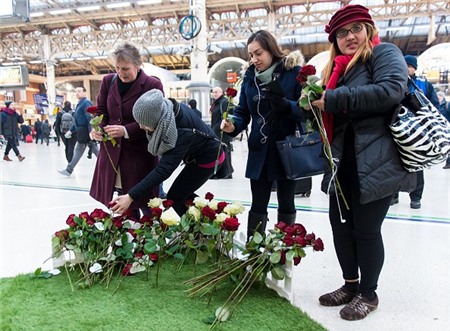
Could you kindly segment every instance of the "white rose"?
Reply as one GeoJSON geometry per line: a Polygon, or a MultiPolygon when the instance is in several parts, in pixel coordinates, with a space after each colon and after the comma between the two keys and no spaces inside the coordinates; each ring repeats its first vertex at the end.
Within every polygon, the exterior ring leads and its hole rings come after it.
{"type": "Polygon", "coordinates": [[[140,229],[142,226],[142,224],[131,220],[126,220],[123,224],[124,228],[131,229],[140,229]]]}
{"type": "Polygon", "coordinates": [[[227,214],[225,213],[221,213],[216,216],[216,221],[221,224],[223,223],[225,219],[231,217],[227,214]]]}
{"type": "Polygon", "coordinates": [[[220,201],[215,200],[211,200],[208,204],[209,207],[214,210],[217,210],[217,206],[219,202],[220,201]]]}
{"type": "Polygon", "coordinates": [[[245,210],[245,207],[241,204],[237,202],[232,202],[234,203],[229,204],[224,208],[224,212],[228,214],[229,215],[234,216],[241,213],[245,210]]]}
{"type": "Polygon", "coordinates": [[[102,266],[98,263],[94,263],[89,269],[90,272],[93,273],[99,273],[103,271],[102,268],[102,266]]]}
{"type": "Polygon", "coordinates": [[[94,223],[94,225],[98,230],[103,231],[104,231],[104,226],[103,222],[98,222],[94,223]]]}
{"type": "Polygon", "coordinates": [[[148,204],[148,207],[153,208],[160,207],[162,203],[162,199],[158,198],[153,198],[152,200],[151,198],[148,204]]]}
{"type": "Polygon", "coordinates": [[[165,224],[169,226],[173,226],[178,225],[180,221],[180,217],[179,216],[171,206],[170,208],[163,212],[161,216],[161,221],[165,224]]]}
{"type": "Polygon", "coordinates": [[[194,206],[190,206],[187,212],[187,214],[193,217],[197,222],[200,219],[201,215],[201,213],[199,209],[198,209],[194,206]]]}
{"type": "Polygon", "coordinates": [[[203,199],[205,198],[196,197],[193,202],[196,207],[200,209],[208,205],[209,201],[210,200],[203,199]]]}

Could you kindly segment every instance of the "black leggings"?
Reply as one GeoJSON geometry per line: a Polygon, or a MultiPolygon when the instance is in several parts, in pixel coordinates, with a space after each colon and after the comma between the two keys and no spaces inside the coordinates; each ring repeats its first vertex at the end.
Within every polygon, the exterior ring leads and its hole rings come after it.
{"type": "MultiPolygon", "coordinates": [[[[250,180],[252,196],[252,203],[250,211],[259,214],[267,214],[267,208],[270,198],[273,182],[274,181],[262,180],[250,180]]],[[[296,181],[285,179],[277,180],[277,190],[278,212],[285,214],[292,214],[296,212],[295,207],[295,195],[296,181]]]]}
{"type": "Polygon", "coordinates": [[[381,231],[381,227],[390,205],[392,195],[366,204],[360,204],[359,200],[360,196],[359,181],[357,175],[356,161],[354,153],[346,153],[339,168],[338,175],[339,182],[343,190],[344,196],[349,205],[350,210],[346,211],[342,200],[340,198],[339,202],[345,218],[345,223],[342,223],[335,195],[330,195],[329,215],[333,233],[334,244],[337,255],[343,274],[345,280],[359,279],[359,271],[361,276],[360,281],[360,292],[364,294],[376,290],[379,276],[384,262],[384,249],[381,231]]]}

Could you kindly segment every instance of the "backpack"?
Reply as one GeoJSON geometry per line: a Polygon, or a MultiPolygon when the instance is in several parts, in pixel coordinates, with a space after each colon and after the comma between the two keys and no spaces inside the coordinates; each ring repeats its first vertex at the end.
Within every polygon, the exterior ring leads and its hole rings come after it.
{"type": "Polygon", "coordinates": [[[72,112],[64,112],[61,118],[60,130],[62,134],[64,134],[68,132],[72,126],[73,124],[73,117],[71,113],[72,112]]]}

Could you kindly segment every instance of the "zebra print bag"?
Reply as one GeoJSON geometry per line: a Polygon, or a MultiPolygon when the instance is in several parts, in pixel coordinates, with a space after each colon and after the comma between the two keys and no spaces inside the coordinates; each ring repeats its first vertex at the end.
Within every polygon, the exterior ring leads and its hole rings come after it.
{"type": "Polygon", "coordinates": [[[448,122],[426,97],[413,81],[416,89],[406,97],[397,108],[389,125],[404,167],[409,172],[415,172],[427,168],[445,161],[450,151],[450,126],[448,122]]]}

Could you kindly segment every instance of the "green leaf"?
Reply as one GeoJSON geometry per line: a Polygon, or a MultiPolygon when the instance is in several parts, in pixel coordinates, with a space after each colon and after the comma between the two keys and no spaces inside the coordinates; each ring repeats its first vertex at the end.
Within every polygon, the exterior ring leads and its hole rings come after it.
{"type": "Polygon", "coordinates": [[[145,254],[153,253],[157,251],[157,247],[156,243],[151,242],[147,242],[144,246],[144,250],[145,254]]]}
{"type": "Polygon", "coordinates": [[[292,261],[295,255],[295,251],[291,250],[289,250],[286,254],[286,260],[288,261],[292,261]]]}
{"type": "Polygon", "coordinates": [[[220,307],[216,309],[215,315],[216,317],[219,322],[223,322],[229,319],[230,315],[230,313],[228,309],[224,307],[220,307]]]}
{"type": "Polygon", "coordinates": [[[280,251],[276,251],[275,253],[274,251],[270,257],[270,261],[272,264],[276,264],[280,262],[281,258],[281,253],[280,251]]]}
{"type": "Polygon", "coordinates": [[[263,241],[263,237],[260,233],[255,231],[253,235],[252,241],[253,241],[258,244],[259,244],[263,241]]]}
{"type": "Polygon", "coordinates": [[[208,261],[208,256],[207,252],[199,251],[197,251],[196,256],[196,263],[201,264],[202,264],[208,261]]]}
{"type": "Polygon", "coordinates": [[[217,234],[218,234],[219,230],[218,228],[211,224],[202,224],[201,230],[202,234],[207,235],[213,236],[217,234]]]}
{"type": "Polygon", "coordinates": [[[205,324],[213,324],[216,318],[215,316],[210,316],[202,320],[205,324]]]}
{"type": "Polygon", "coordinates": [[[39,275],[42,273],[42,269],[40,268],[38,268],[34,271],[34,275],[38,276],[39,275]]]}
{"type": "Polygon", "coordinates": [[[174,253],[174,256],[176,259],[183,260],[185,259],[185,256],[184,255],[180,253],[176,253],[175,255],[174,253]]]}
{"type": "Polygon", "coordinates": [[[301,98],[299,101],[299,107],[304,108],[308,108],[310,107],[309,104],[308,100],[305,96],[305,98],[301,98]]]}
{"type": "Polygon", "coordinates": [[[271,270],[272,277],[275,279],[280,280],[284,279],[285,275],[285,272],[283,268],[279,267],[276,267],[271,270]]]}

